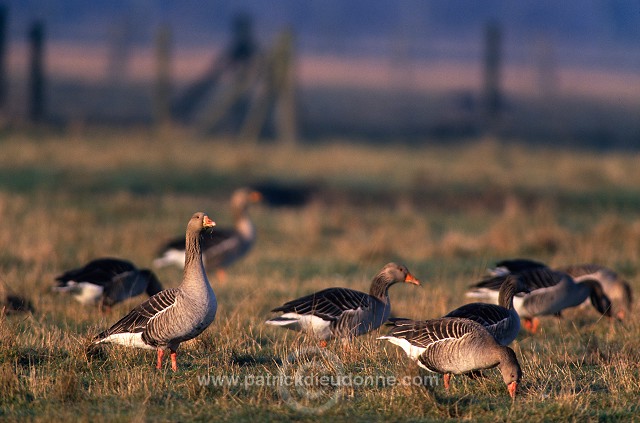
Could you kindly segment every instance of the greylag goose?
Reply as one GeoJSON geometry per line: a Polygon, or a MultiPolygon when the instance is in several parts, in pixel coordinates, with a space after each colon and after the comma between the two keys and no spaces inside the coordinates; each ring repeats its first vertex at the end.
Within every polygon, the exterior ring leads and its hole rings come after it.
{"type": "MultiPolygon", "coordinates": [[[[233,192],[231,199],[231,208],[234,219],[234,227],[218,228],[208,236],[202,239],[202,248],[206,269],[215,271],[220,281],[226,281],[226,268],[249,252],[255,243],[256,237],[256,229],[248,213],[249,204],[261,201],[262,196],[259,192],[245,188],[241,188],[233,192]]],[[[185,257],[185,239],[181,237],[168,242],[161,250],[157,257],[153,262],[154,267],[159,268],[171,265],[184,266],[185,257]]]]}
{"type": "Polygon", "coordinates": [[[0,315],[4,314],[7,315],[25,312],[26,313],[34,313],[34,308],[30,300],[26,298],[11,292],[4,282],[0,281],[0,315]]]}
{"type": "MultiPolygon", "coordinates": [[[[525,269],[517,273],[531,292],[524,294],[520,294],[514,297],[514,307],[520,317],[524,319],[524,325],[530,332],[536,332],[539,325],[538,316],[553,315],[559,315],[564,309],[576,306],[582,303],[585,299],[590,298],[594,307],[602,314],[611,317],[611,303],[598,281],[591,279],[585,279],[579,283],[575,282],[571,276],[566,273],[553,270],[544,266],[525,269]]],[[[497,303],[499,290],[509,273],[483,280],[471,286],[465,296],[472,298],[480,298],[497,303]]]]}
{"type": "Polygon", "coordinates": [[[113,305],[146,292],[149,296],[153,296],[162,290],[162,286],[154,273],[148,269],[139,269],[130,261],[114,258],[100,258],[91,261],[81,267],[69,270],[56,277],[57,285],[52,289],[57,292],[65,292],[71,294],[78,301],[83,304],[99,305],[104,310],[110,309],[113,305]]]}
{"type": "MultiPolygon", "coordinates": [[[[630,284],[618,275],[614,270],[598,264],[587,263],[567,266],[558,268],[555,270],[567,273],[578,283],[584,280],[592,279],[599,282],[605,294],[611,302],[612,312],[618,319],[624,319],[626,313],[630,312],[633,300],[632,290],[630,284]]],[[[496,263],[496,268],[489,270],[492,274],[496,275],[510,273],[516,273],[528,268],[543,267],[547,267],[543,264],[532,259],[516,259],[506,260],[496,263]]],[[[584,306],[590,304],[588,299],[581,304],[584,306]]]]}
{"type": "Polygon", "coordinates": [[[517,312],[514,308],[513,299],[516,294],[521,292],[528,293],[529,289],[521,278],[517,275],[510,275],[506,277],[499,290],[498,297],[498,304],[492,304],[477,302],[466,304],[448,313],[444,317],[468,318],[479,323],[487,329],[500,345],[509,345],[518,335],[520,328],[520,318],[517,312]]]}
{"type": "Polygon", "coordinates": [[[391,286],[399,282],[421,285],[419,280],[410,273],[406,266],[388,262],[373,279],[371,283],[369,294],[347,288],[333,287],[290,301],[279,307],[273,309],[272,312],[283,312],[280,316],[267,320],[265,324],[284,327],[288,329],[313,333],[324,345],[330,338],[341,338],[346,339],[364,334],[381,326],[389,317],[391,308],[388,291],[391,286]]]}
{"type": "Polygon", "coordinates": [[[445,389],[449,389],[450,378],[452,374],[473,374],[477,371],[492,368],[497,366],[512,398],[515,398],[517,387],[522,375],[521,369],[514,351],[509,347],[498,344],[494,338],[481,324],[465,318],[445,317],[423,321],[417,321],[406,319],[391,319],[389,324],[392,328],[387,335],[379,337],[401,347],[407,355],[421,367],[432,372],[444,374],[444,383],[445,389]]]}
{"type": "Polygon", "coordinates": [[[157,349],[157,369],[161,368],[164,349],[169,349],[172,369],[177,371],[177,349],[180,343],[192,339],[204,331],[214,320],[217,308],[216,297],[207,278],[202,259],[201,248],[201,234],[206,229],[216,225],[205,213],[199,212],[193,215],[188,223],[186,233],[186,256],[182,282],[180,286],[159,292],[132,310],[125,316],[108,329],[100,333],[92,340],[93,344],[106,343],[114,343],[132,347],[157,349]]]}
{"type": "Polygon", "coordinates": [[[632,290],[629,282],[620,277],[614,270],[598,264],[581,264],[577,265],[571,265],[560,269],[573,277],[576,282],[580,282],[587,279],[594,279],[598,281],[606,294],[612,302],[612,313],[620,319],[624,319],[627,313],[631,311],[633,300],[632,290]]]}

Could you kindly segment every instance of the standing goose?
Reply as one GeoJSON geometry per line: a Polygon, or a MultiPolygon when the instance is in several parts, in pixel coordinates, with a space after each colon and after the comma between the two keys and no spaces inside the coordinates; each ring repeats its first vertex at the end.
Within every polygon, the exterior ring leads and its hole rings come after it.
{"type": "Polygon", "coordinates": [[[514,352],[511,348],[498,344],[494,338],[480,323],[464,318],[445,317],[424,321],[417,321],[406,319],[391,319],[389,325],[393,326],[388,334],[379,338],[390,342],[403,348],[408,357],[415,361],[421,367],[432,372],[444,374],[444,386],[448,391],[451,374],[466,374],[470,375],[477,371],[492,368],[497,366],[512,398],[515,398],[517,387],[522,375],[521,369],[514,352]]]}
{"type": "Polygon", "coordinates": [[[486,328],[499,344],[505,346],[510,344],[518,335],[520,328],[520,318],[514,307],[513,299],[516,294],[522,292],[529,292],[528,288],[520,277],[516,275],[510,275],[506,277],[499,290],[498,299],[498,305],[478,302],[470,303],[462,306],[448,313],[444,317],[468,318],[479,323],[486,328]]]}
{"type": "Polygon", "coordinates": [[[326,289],[288,302],[283,305],[271,311],[284,313],[265,322],[270,325],[280,326],[293,330],[310,332],[323,342],[333,338],[341,338],[346,339],[364,334],[381,326],[389,317],[391,308],[388,292],[389,288],[396,283],[403,282],[420,286],[420,281],[413,276],[405,266],[394,263],[389,263],[372,279],[369,294],[351,289],[335,287],[326,289]]]}
{"type": "MultiPolygon", "coordinates": [[[[215,269],[219,280],[222,282],[226,281],[226,275],[225,268],[247,254],[255,244],[256,236],[256,229],[248,213],[249,204],[260,201],[263,197],[259,192],[244,188],[235,190],[231,198],[231,208],[234,219],[234,227],[224,228],[218,228],[208,236],[202,239],[202,251],[204,256],[205,266],[209,271],[215,269]]],[[[161,250],[158,257],[153,261],[154,267],[160,268],[170,265],[184,266],[185,258],[185,239],[181,237],[168,242],[161,250]]]]}
{"type": "MultiPolygon", "coordinates": [[[[585,299],[590,298],[594,307],[602,314],[611,317],[610,301],[603,291],[597,280],[587,279],[577,283],[567,273],[555,271],[545,266],[525,269],[518,273],[530,292],[526,294],[514,296],[514,307],[520,317],[524,319],[524,326],[530,331],[535,333],[539,326],[538,316],[553,315],[559,315],[564,309],[576,306],[582,303],[585,299]]],[[[472,298],[480,298],[497,303],[499,290],[509,273],[483,280],[471,286],[465,296],[472,298]]]]}
{"type": "Polygon", "coordinates": [[[185,264],[182,283],[179,287],[163,290],[135,308],[110,328],[93,338],[93,344],[106,343],[115,343],[137,348],[157,349],[157,369],[161,368],[164,349],[169,349],[172,369],[177,371],[177,349],[180,343],[192,339],[204,331],[213,322],[217,308],[217,303],[215,295],[207,278],[202,259],[201,248],[201,232],[216,225],[205,213],[199,212],[193,215],[188,223],[186,233],[186,247],[185,264]]]}
{"type": "Polygon", "coordinates": [[[633,300],[632,290],[629,282],[620,277],[614,270],[598,264],[581,264],[577,265],[571,265],[560,269],[573,277],[576,282],[580,282],[587,279],[594,279],[598,281],[606,294],[612,302],[613,314],[620,319],[624,319],[627,313],[631,312],[633,300]]]}
{"type": "Polygon", "coordinates": [[[139,269],[130,261],[114,258],[99,258],[91,261],[84,266],[67,271],[55,278],[57,285],[52,289],[57,292],[66,292],[72,294],[75,299],[83,304],[100,305],[102,310],[108,310],[114,305],[129,298],[137,296],[145,292],[150,296],[154,295],[162,290],[162,286],[153,272],[148,269],[139,269]]]}

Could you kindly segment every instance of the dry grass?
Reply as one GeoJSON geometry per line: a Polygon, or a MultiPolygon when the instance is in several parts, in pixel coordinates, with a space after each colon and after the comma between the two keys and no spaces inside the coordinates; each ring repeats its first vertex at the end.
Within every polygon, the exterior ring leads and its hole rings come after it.
{"type": "MultiPolygon", "coordinates": [[[[262,325],[271,308],[293,297],[333,285],[367,290],[370,279],[388,260],[404,261],[426,286],[394,286],[391,291],[394,314],[417,318],[434,318],[463,303],[464,286],[480,277],[495,259],[525,255],[556,265],[593,260],[617,269],[635,284],[640,243],[640,220],[637,215],[640,181],[637,154],[601,154],[533,148],[490,140],[452,147],[366,147],[337,143],[293,148],[193,139],[183,132],[157,137],[141,132],[33,136],[14,133],[1,141],[3,153],[0,157],[0,281],[11,291],[32,298],[36,313],[0,317],[0,416],[9,420],[207,420],[278,420],[315,418],[289,407],[278,387],[257,385],[256,378],[273,377],[291,369],[287,359],[315,343],[302,336],[262,325]],[[236,186],[265,179],[315,184],[319,190],[314,202],[301,209],[271,209],[261,205],[251,210],[259,231],[258,245],[246,260],[230,269],[230,282],[222,286],[210,275],[220,303],[216,321],[201,337],[181,347],[179,372],[153,370],[154,353],[108,346],[88,356],[85,340],[113,322],[141,299],[130,300],[106,316],[49,291],[56,274],[100,255],[121,256],[147,267],[162,241],[182,231],[188,217],[196,210],[205,210],[220,224],[228,224],[227,196],[236,186]],[[198,379],[207,376],[239,377],[243,383],[202,386],[198,379]]],[[[338,359],[319,358],[328,372],[340,363],[343,373],[376,381],[344,387],[323,418],[375,420],[612,420],[633,418],[638,412],[640,331],[635,315],[623,325],[603,321],[593,312],[575,312],[563,320],[547,319],[539,336],[520,335],[514,346],[525,372],[521,396],[512,404],[496,370],[480,381],[454,376],[451,392],[445,393],[441,385],[385,384],[386,378],[425,377],[397,348],[376,341],[376,333],[360,337],[350,349],[334,342],[326,349],[338,359]]],[[[157,272],[166,286],[177,286],[181,272],[171,268],[157,272]]]]}

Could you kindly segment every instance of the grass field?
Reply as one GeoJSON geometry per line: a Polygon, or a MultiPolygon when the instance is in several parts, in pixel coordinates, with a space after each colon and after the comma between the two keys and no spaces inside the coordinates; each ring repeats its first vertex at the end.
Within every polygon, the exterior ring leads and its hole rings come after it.
{"type": "MultiPolygon", "coordinates": [[[[440,377],[423,373],[394,346],[375,339],[384,329],[358,338],[351,349],[335,342],[318,352],[312,339],[264,325],[270,309],[292,298],[329,286],[343,286],[367,291],[371,279],[387,261],[403,261],[424,286],[393,286],[390,291],[393,315],[422,319],[437,317],[464,303],[463,290],[497,260],[522,255],[556,265],[594,261],[616,269],[638,289],[640,246],[640,154],[533,148],[513,141],[482,140],[454,145],[369,147],[331,140],[312,146],[283,147],[272,144],[245,144],[223,139],[195,139],[181,132],[159,136],[143,131],[79,131],[57,134],[7,133],[0,140],[0,281],[10,291],[31,298],[35,313],[0,317],[0,419],[8,421],[190,421],[259,421],[300,420],[331,419],[337,421],[449,420],[500,421],[608,421],[637,419],[640,412],[640,326],[634,313],[623,323],[606,322],[594,311],[569,311],[564,319],[544,318],[541,333],[532,336],[523,331],[513,344],[524,374],[518,398],[512,403],[496,369],[488,371],[485,379],[452,378],[452,389],[445,393],[440,377]],[[156,251],[165,240],[183,232],[191,213],[205,210],[221,227],[229,224],[228,196],[234,188],[267,180],[315,187],[313,201],[301,208],[271,208],[259,204],[250,211],[258,228],[258,243],[248,258],[232,267],[225,285],[209,274],[220,305],[215,322],[200,337],[180,347],[178,372],[154,369],[155,352],[108,347],[91,356],[86,353],[87,339],[111,324],[144,298],[131,299],[106,315],[50,291],[55,276],[90,259],[106,255],[127,258],[144,267],[150,265],[156,251]],[[276,378],[306,371],[347,377],[344,385],[328,391],[301,391],[277,382],[276,378]]],[[[182,271],[169,267],[156,272],[166,287],[178,286],[182,271]]]]}

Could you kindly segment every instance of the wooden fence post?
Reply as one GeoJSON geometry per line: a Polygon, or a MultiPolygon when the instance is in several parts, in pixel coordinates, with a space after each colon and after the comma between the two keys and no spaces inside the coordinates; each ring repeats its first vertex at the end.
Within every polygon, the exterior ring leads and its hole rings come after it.
{"type": "Polygon", "coordinates": [[[501,45],[502,39],[501,29],[498,23],[492,22],[486,25],[485,34],[484,79],[484,90],[483,97],[485,117],[485,122],[489,130],[494,130],[502,108],[501,79],[501,45]]]}
{"type": "Polygon", "coordinates": [[[158,129],[163,129],[171,124],[171,53],[170,49],[171,39],[171,31],[168,25],[162,25],[158,32],[156,39],[156,67],[157,65],[154,104],[154,117],[155,123],[158,129]]]}
{"type": "Polygon", "coordinates": [[[44,75],[44,23],[38,20],[33,23],[29,31],[29,37],[31,53],[30,71],[29,76],[30,76],[29,85],[30,89],[29,98],[29,116],[32,122],[40,122],[44,117],[45,112],[44,101],[45,80],[44,75]]]}

